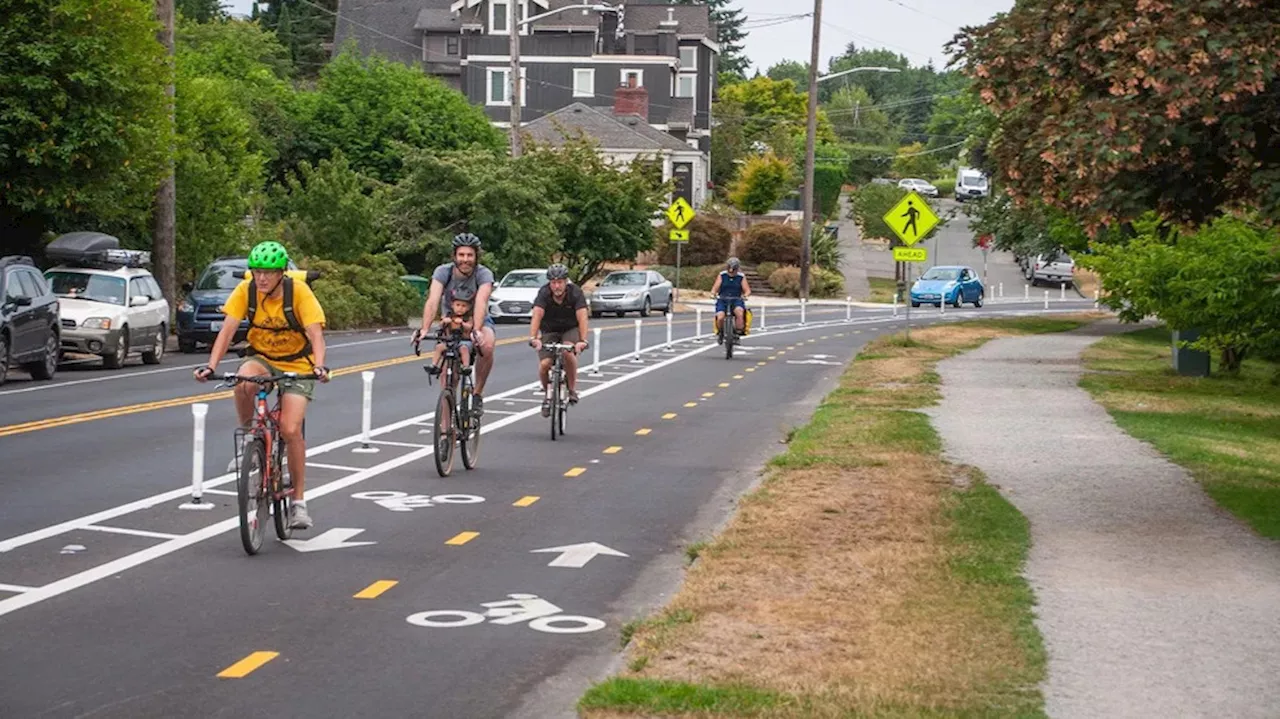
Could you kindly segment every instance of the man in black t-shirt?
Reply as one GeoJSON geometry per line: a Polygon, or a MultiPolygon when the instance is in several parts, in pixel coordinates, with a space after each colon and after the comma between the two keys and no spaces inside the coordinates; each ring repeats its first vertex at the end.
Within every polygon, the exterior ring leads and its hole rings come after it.
{"type": "Polygon", "coordinates": [[[576,387],[578,365],[576,355],[586,348],[589,310],[585,295],[579,287],[569,282],[567,267],[558,263],[550,266],[547,271],[548,283],[541,288],[534,302],[530,327],[530,345],[538,350],[540,361],[539,375],[544,392],[542,416],[549,416],[551,407],[550,386],[550,372],[553,356],[551,351],[543,349],[543,344],[574,344],[574,352],[565,355],[564,364],[570,405],[578,402],[576,387]]]}

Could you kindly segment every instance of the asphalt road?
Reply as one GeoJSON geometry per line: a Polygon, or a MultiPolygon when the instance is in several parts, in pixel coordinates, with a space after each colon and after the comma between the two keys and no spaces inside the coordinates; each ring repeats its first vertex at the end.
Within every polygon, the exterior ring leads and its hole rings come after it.
{"type": "MultiPolygon", "coordinates": [[[[13,383],[0,396],[0,717],[337,716],[567,716],[581,688],[608,672],[622,625],[662,602],[678,581],[684,546],[723,519],[790,427],[802,423],[866,340],[904,325],[886,309],[853,309],[810,306],[804,328],[795,313],[771,308],[768,328],[754,333],[731,362],[713,342],[693,343],[692,317],[673,320],[674,347],[664,352],[665,321],[654,317],[643,328],[641,362],[632,361],[633,321],[602,320],[602,375],[584,379],[581,403],[570,413],[568,435],[553,443],[533,390],[535,355],[521,344],[528,327],[506,325],[486,400],[486,427],[478,469],[438,478],[427,446],[436,390],[425,385],[420,360],[406,355],[407,335],[335,335],[331,363],[344,373],[322,389],[309,415],[309,505],[317,526],[287,546],[272,539],[251,559],[240,548],[226,464],[231,455],[232,405],[189,377],[200,356],[170,355],[162,366],[65,372],[53,383],[13,383]],[[178,509],[189,497],[193,401],[209,404],[206,499],[217,506],[207,512],[178,509]],[[373,453],[360,453],[361,370],[373,370],[373,453]],[[493,603],[515,599],[526,611],[514,615],[493,603]]],[[[1042,310],[1040,304],[996,304],[984,308],[912,313],[918,324],[1042,310]]],[[[1053,310],[1080,309],[1088,304],[1067,301],[1053,310]]]]}

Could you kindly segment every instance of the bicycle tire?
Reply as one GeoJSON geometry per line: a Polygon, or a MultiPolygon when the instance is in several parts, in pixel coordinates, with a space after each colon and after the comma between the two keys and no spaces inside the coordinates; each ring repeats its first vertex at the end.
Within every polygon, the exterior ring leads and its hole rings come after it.
{"type": "MultiPolygon", "coordinates": [[[[558,414],[559,432],[562,437],[566,434],[568,407],[568,402],[567,397],[560,403],[560,410],[558,414]]],[[[567,383],[566,385],[566,393],[567,391],[567,383]]]]}
{"type": "Polygon", "coordinates": [[[464,468],[471,471],[477,466],[480,448],[481,430],[481,422],[482,418],[472,413],[474,392],[470,377],[463,377],[463,400],[464,410],[459,414],[463,421],[459,442],[464,468]]]}
{"type": "Polygon", "coordinates": [[[240,471],[237,480],[237,495],[240,535],[245,552],[250,555],[256,555],[262,547],[269,503],[267,497],[262,496],[261,479],[255,480],[253,471],[255,466],[260,476],[267,464],[265,447],[261,438],[255,436],[244,439],[240,471]],[[251,490],[256,491],[257,497],[251,495],[251,490]]]}
{"type": "Polygon", "coordinates": [[[557,433],[561,403],[561,394],[560,373],[558,367],[553,367],[552,375],[552,388],[550,424],[551,438],[554,442],[557,438],[557,433]]]}
{"type": "Polygon", "coordinates": [[[452,469],[453,451],[456,438],[454,424],[455,405],[452,390],[447,387],[440,392],[435,413],[433,439],[433,452],[435,464],[439,476],[448,477],[452,469]]]}
{"type": "MultiPolygon", "coordinates": [[[[289,525],[289,512],[292,500],[287,496],[276,498],[276,493],[290,487],[292,482],[285,482],[284,472],[282,468],[283,463],[278,461],[273,474],[271,508],[276,536],[282,542],[292,538],[293,530],[289,525]]],[[[280,443],[279,454],[283,455],[284,451],[283,443],[280,443]]]]}
{"type": "Polygon", "coordinates": [[[721,324],[721,331],[723,338],[723,342],[725,349],[725,355],[727,360],[733,359],[734,331],[734,326],[735,318],[731,312],[726,312],[725,317],[721,324]]]}

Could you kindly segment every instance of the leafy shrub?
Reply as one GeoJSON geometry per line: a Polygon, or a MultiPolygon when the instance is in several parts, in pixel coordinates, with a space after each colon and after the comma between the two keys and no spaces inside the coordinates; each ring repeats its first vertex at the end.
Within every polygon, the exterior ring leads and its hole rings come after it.
{"type": "MultiPolygon", "coordinates": [[[[681,265],[698,266],[720,263],[727,259],[732,240],[732,235],[729,229],[716,219],[699,214],[685,228],[690,231],[690,241],[683,244],[681,265]]],[[[658,251],[660,264],[675,266],[677,249],[675,243],[669,243],[669,231],[673,228],[669,225],[664,225],[656,231],[655,247],[658,251]]]]}
{"type": "MultiPolygon", "coordinates": [[[[843,296],[844,292],[842,275],[818,266],[812,266],[810,277],[810,298],[831,298],[843,296]]],[[[786,266],[776,269],[768,278],[768,283],[774,291],[783,296],[792,297],[799,297],[800,275],[800,268],[795,266],[786,266]]]]}
{"type": "Polygon", "coordinates": [[[744,261],[752,263],[775,262],[782,264],[799,264],[802,244],[800,230],[792,226],[769,223],[762,223],[753,226],[748,230],[744,239],[744,246],[739,254],[744,261]]]}
{"type": "Polygon", "coordinates": [[[883,220],[883,216],[907,193],[895,185],[875,184],[866,184],[853,195],[852,209],[853,217],[859,225],[863,237],[870,238],[893,239],[897,237],[883,220]]]}
{"type": "Polygon", "coordinates": [[[937,188],[940,198],[945,197],[950,197],[954,195],[955,185],[955,178],[948,178],[946,179],[932,180],[931,183],[937,188]]]}
{"type": "Polygon", "coordinates": [[[313,288],[326,314],[327,329],[346,329],[375,325],[402,326],[408,317],[421,313],[421,301],[416,291],[398,278],[406,272],[403,267],[391,254],[365,255],[354,264],[341,264],[327,260],[315,260],[305,263],[306,269],[319,270],[323,275],[313,283],[313,288]]]}
{"type": "Polygon", "coordinates": [[[777,156],[772,150],[762,155],[755,155],[748,158],[743,165],[738,180],[730,190],[730,199],[742,212],[759,215],[768,213],[778,201],[787,195],[794,183],[793,166],[789,160],[777,156]]]}
{"type": "MultiPolygon", "coordinates": [[[[710,291],[718,274],[722,270],[722,265],[690,266],[682,266],[680,270],[679,287],[683,289],[710,291]]],[[[651,266],[649,269],[659,272],[668,280],[676,285],[676,268],[672,266],[651,266]]]]}
{"type": "Polygon", "coordinates": [[[826,231],[825,227],[815,224],[811,238],[810,256],[811,264],[831,269],[839,268],[844,262],[844,253],[837,237],[826,231]]]}
{"type": "Polygon", "coordinates": [[[766,280],[771,276],[773,272],[779,268],[780,264],[776,262],[760,262],[756,269],[758,275],[766,280]]]}

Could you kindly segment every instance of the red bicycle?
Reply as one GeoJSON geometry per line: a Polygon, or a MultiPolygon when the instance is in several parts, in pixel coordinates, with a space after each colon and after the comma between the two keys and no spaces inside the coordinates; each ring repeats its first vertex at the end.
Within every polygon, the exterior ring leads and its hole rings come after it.
{"type": "MultiPolygon", "coordinates": [[[[286,373],[262,376],[240,376],[233,373],[213,377],[222,380],[218,388],[234,387],[243,381],[258,385],[253,416],[249,426],[236,428],[234,435],[237,467],[237,490],[240,536],[245,551],[250,555],[256,555],[262,547],[268,514],[273,515],[276,535],[282,541],[291,538],[293,530],[289,526],[289,512],[295,491],[283,470],[285,445],[280,432],[280,408],[284,388],[293,381],[319,378],[313,373],[286,373]],[[273,408],[267,405],[274,386],[275,402],[273,408]]],[[[302,431],[305,437],[305,419],[302,431]]]]}

